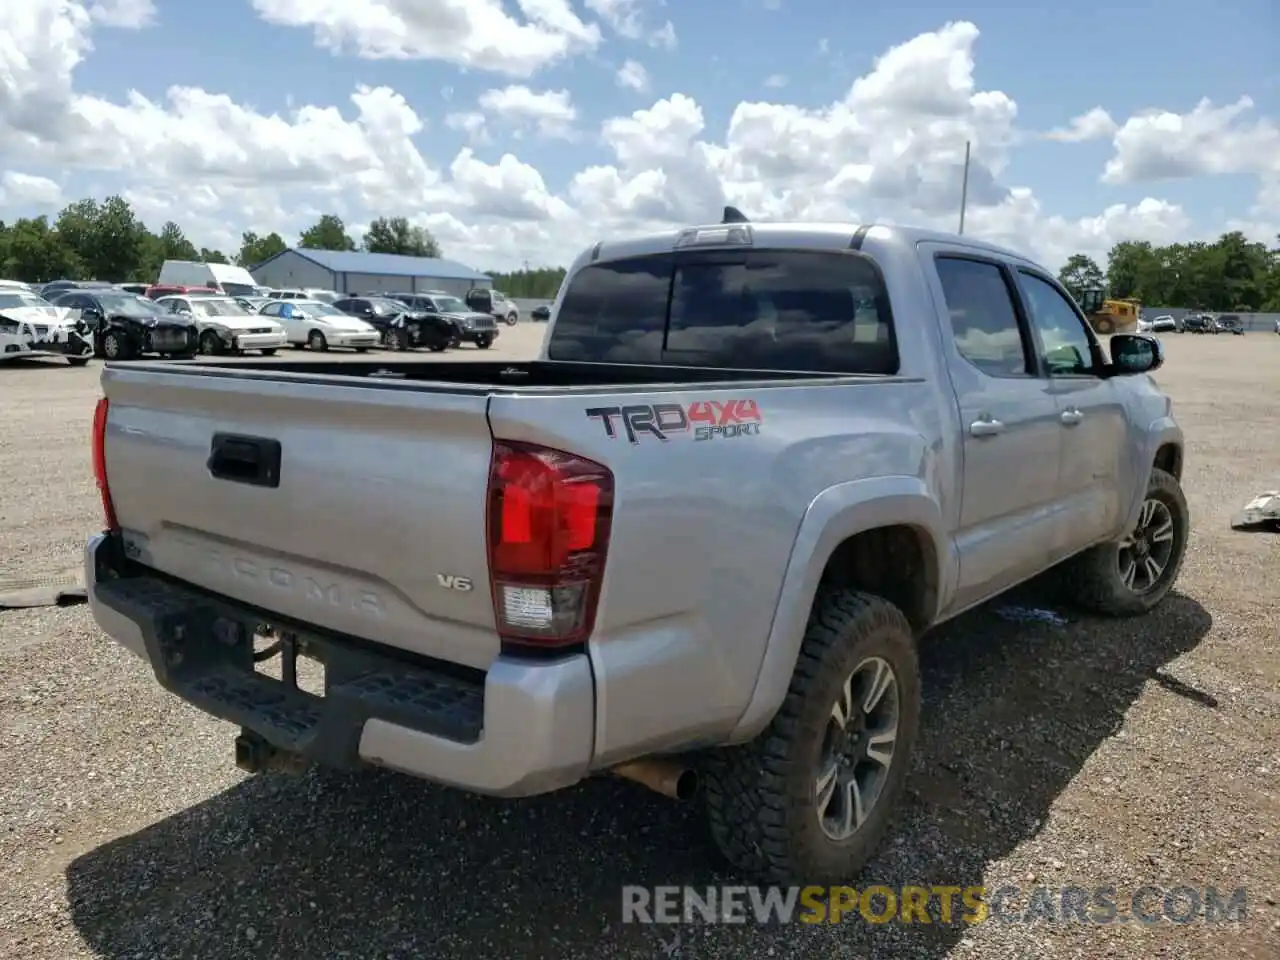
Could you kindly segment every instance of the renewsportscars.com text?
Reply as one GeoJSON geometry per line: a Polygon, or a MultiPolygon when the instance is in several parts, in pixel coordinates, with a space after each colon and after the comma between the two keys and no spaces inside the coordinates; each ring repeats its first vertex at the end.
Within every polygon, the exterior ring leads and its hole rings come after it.
{"type": "Polygon", "coordinates": [[[1223,892],[1214,887],[1144,885],[1126,889],[1113,886],[996,886],[906,886],[895,888],[875,885],[862,888],[843,886],[768,887],[730,886],[697,888],[674,886],[626,886],[622,892],[622,919],[624,923],[666,924],[699,923],[815,924],[860,921],[876,924],[893,922],[923,924],[976,924],[985,922],[1112,923],[1179,923],[1240,921],[1246,918],[1247,892],[1243,887],[1223,892]]]}

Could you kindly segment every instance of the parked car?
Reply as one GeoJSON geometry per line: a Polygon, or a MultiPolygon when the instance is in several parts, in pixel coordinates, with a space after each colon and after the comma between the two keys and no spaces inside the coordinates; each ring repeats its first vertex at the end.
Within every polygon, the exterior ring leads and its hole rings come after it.
{"type": "Polygon", "coordinates": [[[319,301],[332,304],[343,296],[335,291],[321,288],[282,288],[268,290],[266,295],[269,300],[306,300],[319,301]]]}
{"type": "Polygon", "coordinates": [[[1181,331],[1200,334],[1218,332],[1211,316],[1203,314],[1189,314],[1183,318],[1181,331]]]}
{"type": "Polygon", "coordinates": [[[468,291],[462,299],[468,308],[477,312],[486,313],[513,327],[519,320],[519,311],[517,305],[502,292],[484,287],[475,287],[468,291]]]}
{"type": "Polygon", "coordinates": [[[294,347],[300,349],[305,346],[318,351],[326,351],[333,347],[349,348],[362,353],[378,345],[380,336],[373,326],[360,319],[352,317],[328,303],[314,300],[272,300],[260,308],[259,314],[277,320],[284,329],[287,341],[294,347]]]}
{"type": "Polygon", "coordinates": [[[189,357],[195,355],[198,343],[198,332],[195,322],[190,318],[167,313],[152,300],[112,289],[74,289],[63,293],[53,301],[55,306],[76,310],[92,332],[96,355],[112,360],[129,360],[150,352],[169,357],[189,357]]]}
{"type": "Polygon", "coordinates": [[[495,318],[490,314],[469,309],[460,298],[440,291],[427,291],[422,293],[390,293],[385,296],[402,302],[416,312],[439,315],[453,321],[459,329],[459,341],[471,343],[480,349],[488,349],[500,334],[495,318]]]}
{"type": "Polygon", "coordinates": [[[1178,329],[1178,324],[1174,317],[1170,315],[1163,315],[1153,318],[1150,322],[1150,332],[1157,333],[1176,332],[1178,329]]]}
{"type": "Polygon", "coordinates": [[[551,306],[544,304],[536,307],[531,311],[531,318],[536,321],[542,322],[546,322],[550,320],[551,312],[551,306]]]}
{"type": "Polygon", "coordinates": [[[1239,315],[1233,314],[1224,314],[1218,316],[1215,321],[1218,331],[1238,335],[1244,335],[1245,331],[1243,323],[1239,315]]]}
{"type": "Polygon", "coordinates": [[[168,296],[158,299],[156,303],[171,313],[193,318],[199,331],[198,346],[200,354],[219,355],[254,350],[260,351],[264,356],[271,356],[288,343],[283,326],[272,318],[263,316],[246,308],[230,296],[188,294],[180,296],[168,296]]]}
{"type": "Polygon", "coordinates": [[[197,365],[107,372],[95,418],[94,456],[106,527],[85,546],[86,594],[99,627],[147,663],[164,689],[237,727],[235,762],[249,772],[321,764],[386,767],[480,794],[544,794],[610,772],[683,800],[703,790],[711,837],[738,871],[776,883],[850,883],[877,849],[904,792],[922,719],[918,639],[935,626],[1050,569],[1074,603],[1103,615],[1128,618],[1157,608],[1177,580],[1190,530],[1181,476],[1184,438],[1150,372],[1162,366],[1162,345],[1151,336],[1111,335],[1107,353],[1055,276],[1012,252],[971,239],[897,227],[732,223],[596,244],[576,258],[537,362],[414,364],[389,372],[381,361],[304,368],[230,361],[215,374],[197,365]],[[299,689],[293,667],[299,653],[325,664],[324,696],[299,689]],[[261,635],[277,637],[278,669],[254,649],[261,635]]]}
{"type": "Polygon", "coordinates": [[[340,299],[333,306],[349,315],[362,319],[377,330],[382,344],[392,350],[401,351],[424,346],[434,352],[441,352],[460,342],[461,330],[455,322],[436,313],[414,310],[401,302],[388,297],[366,296],[340,299]]]}
{"type": "Polygon", "coordinates": [[[84,366],[93,356],[92,336],[87,325],[75,312],[56,307],[34,293],[15,286],[0,287],[0,362],[47,357],[62,357],[72,366],[84,366]]]}

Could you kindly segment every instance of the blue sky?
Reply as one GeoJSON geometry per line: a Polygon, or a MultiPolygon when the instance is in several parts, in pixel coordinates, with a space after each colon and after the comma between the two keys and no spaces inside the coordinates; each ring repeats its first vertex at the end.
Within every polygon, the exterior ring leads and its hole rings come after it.
{"type": "MultiPolygon", "coordinates": [[[[707,119],[702,139],[721,144],[732,112],[741,101],[768,101],[816,108],[839,100],[888,48],[956,20],[970,20],[981,30],[974,49],[976,89],[1002,91],[1017,102],[1017,129],[1028,135],[1058,127],[1096,106],[1104,107],[1118,123],[1150,107],[1186,114],[1202,97],[1226,105],[1248,94],[1259,117],[1280,117],[1280,7],[1272,0],[1225,0],[1208,8],[1182,0],[1137,0],[1121,7],[1085,2],[1068,13],[1061,6],[1030,8],[1005,3],[840,5],[809,0],[646,3],[646,23],[673,22],[679,45],[670,50],[608,32],[596,51],[552,64],[528,79],[431,60],[369,60],[320,48],[310,28],[276,26],[259,17],[248,0],[219,4],[158,0],[155,24],[143,30],[96,28],[91,51],[73,72],[73,90],[123,104],[132,89],[161,104],[172,85],[202,88],[262,114],[283,113],[302,105],[335,106],[349,117],[355,85],[386,86],[398,91],[428,126],[413,142],[433,167],[446,168],[468,138],[444,123],[448,113],[471,108],[482,91],[520,82],[536,90],[566,89],[572,94],[581,130],[597,130],[606,119],[651,106],[656,100],[679,92],[695,98],[707,119]],[[646,93],[623,89],[613,75],[626,58],[642,62],[653,81],[646,93]],[[787,78],[783,86],[767,86],[770,76],[787,78]]],[[[1045,211],[1072,220],[1096,215],[1113,203],[1135,204],[1150,195],[1181,206],[1200,228],[1247,216],[1260,188],[1257,175],[1242,173],[1159,182],[1099,183],[1100,173],[1115,150],[1109,137],[1080,143],[1054,143],[1028,136],[1013,149],[1001,181],[1031,187],[1045,211]]],[[[479,158],[492,165],[508,150],[540,172],[550,193],[565,192],[573,176],[586,166],[616,162],[608,146],[592,135],[570,141],[501,136],[474,149],[479,158]]],[[[0,150],[2,164],[55,180],[69,198],[89,189],[112,189],[129,179],[115,170],[105,175],[84,162],[63,166],[10,159],[0,150]]]]}

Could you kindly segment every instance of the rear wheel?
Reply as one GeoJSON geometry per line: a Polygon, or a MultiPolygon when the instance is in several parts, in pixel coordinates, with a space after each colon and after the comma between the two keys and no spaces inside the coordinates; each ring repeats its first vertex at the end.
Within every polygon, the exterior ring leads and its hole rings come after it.
{"type": "Polygon", "coordinates": [[[513,326],[517,324],[518,320],[518,314],[515,312],[510,312],[506,317],[506,322],[509,326],[513,326]]]}
{"type": "Polygon", "coordinates": [[[275,348],[265,348],[261,350],[261,355],[268,357],[274,356],[278,350],[275,348]]]}
{"type": "Polygon", "coordinates": [[[856,877],[883,839],[904,786],[919,724],[920,680],[913,632],[901,610],[878,596],[842,589],[825,589],[818,594],[787,696],[770,725],[752,743],[715,752],[707,765],[705,798],[712,836],[722,853],[737,869],[753,877],[777,883],[848,882],[856,877]]]}
{"type": "Polygon", "coordinates": [[[1108,317],[1103,317],[1096,320],[1095,325],[1096,332],[1101,335],[1109,335],[1113,333],[1115,329],[1114,322],[1108,317]]]}
{"type": "Polygon", "coordinates": [[[312,330],[308,336],[308,345],[312,350],[321,351],[327,351],[329,348],[327,340],[322,332],[317,330],[312,330]]]}

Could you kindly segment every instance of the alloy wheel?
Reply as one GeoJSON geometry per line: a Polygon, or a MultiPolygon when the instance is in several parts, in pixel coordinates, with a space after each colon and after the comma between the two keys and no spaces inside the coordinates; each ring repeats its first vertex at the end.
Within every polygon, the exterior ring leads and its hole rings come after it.
{"type": "Polygon", "coordinates": [[[899,682],[891,665],[883,658],[873,657],[861,662],[845,681],[828,720],[815,783],[816,811],[823,832],[831,841],[842,842],[853,836],[866,820],[886,786],[894,758],[901,710],[899,682]]]}
{"type": "Polygon", "coordinates": [[[1117,558],[1121,580],[1126,588],[1139,595],[1151,592],[1160,582],[1170,562],[1175,544],[1175,527],[1173,515],[1168,506],[1161,499],[1149,498],[1143,502],[1138,523],[1133,532],[1120,542],[1117,558]]]}

